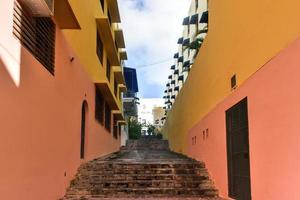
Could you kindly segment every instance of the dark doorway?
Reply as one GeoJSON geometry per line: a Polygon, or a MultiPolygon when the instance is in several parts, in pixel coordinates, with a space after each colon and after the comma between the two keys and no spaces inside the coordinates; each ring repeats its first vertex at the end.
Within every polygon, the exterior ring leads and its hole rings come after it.
{"type": "Polygon", "coordinates": [[[83,159],[84,159],[85,153],[85,147],[86,127],[86,123],[87,119],[86,121],[87,116],[86,118],[87,112],[87,103],[85,100],[82,105],[81,120],[81,136],[80,153],[80,158],[83,159]]]}
{"type": "Polygon", "coordinates": [[[226,120],[227,142],[227,150],[228,172],[229,196],[237,200],[251,200],[250,170],[249,147],[248,113],[247,106],[247,97],[232,107],[226,111],[226,120]]]}

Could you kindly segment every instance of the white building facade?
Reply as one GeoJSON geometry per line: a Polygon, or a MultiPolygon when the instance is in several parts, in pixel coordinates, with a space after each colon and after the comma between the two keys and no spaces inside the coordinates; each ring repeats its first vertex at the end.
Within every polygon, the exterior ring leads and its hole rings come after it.
{"type": "Polygon", "coordinates": [[[187,78],[190,70],[192,67],[200,47],[207,33],[208,25],[208,13],[207,0],[192,0],[188,15],[183,20],[183,31],[182,35],[178,40],[178,52],[174,54],[174,65],[171,66],[172,73],[169,75],[164,97],[165,101],[165,105],[164,109],[167,111],[170,110],[179,92],[187,78]]]}

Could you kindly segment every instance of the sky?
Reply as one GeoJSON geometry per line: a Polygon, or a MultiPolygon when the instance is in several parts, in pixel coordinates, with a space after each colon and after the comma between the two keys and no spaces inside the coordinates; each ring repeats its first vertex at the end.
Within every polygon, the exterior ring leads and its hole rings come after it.
{"type": "Polygon", "coordinates": [[[142,98],[162,98],[168,76],[171,72],[170,67],[173,63],[173,56],[176,52],[178,48],[177,41],[179,37],[181,37],[183,28],[181,24],[184,17],[187,15],[190,4],[190,0],[118,0],[121,17],[121,26],[124,32],[128,61],[126,61],[126,66],[129,67],[136,68],[137,72],[139,88],[139,92],[138,96],[142,98]]]}

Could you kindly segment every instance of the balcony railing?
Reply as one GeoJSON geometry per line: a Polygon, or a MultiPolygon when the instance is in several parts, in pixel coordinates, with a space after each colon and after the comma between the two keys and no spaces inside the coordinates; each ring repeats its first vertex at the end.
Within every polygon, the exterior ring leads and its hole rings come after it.
{"type": "Polygon", "coordinates": [[[136,97],[136,93],[128,91],[124,93],[123,96],[125,98],[135,98],[136,97]]]}

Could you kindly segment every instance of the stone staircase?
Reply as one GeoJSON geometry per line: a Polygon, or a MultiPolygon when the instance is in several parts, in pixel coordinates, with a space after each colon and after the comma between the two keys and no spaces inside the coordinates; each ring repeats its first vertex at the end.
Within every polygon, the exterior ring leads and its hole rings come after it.
{"type": "Polygon", "coordinates": [[[144,137],[138,140],[127,140],[126,142],[126,146],[121,148],[123,149],[121,150],[169,150],[169,145],[168,140],[162,140],[150,137],[144,137]]]}
{"type": "Polygon", "coordinates": [[[213,198],[218,197],[218,192],[210,178],[203,162],[199,162],[179,154],[166,150],[148,150],[146,149],[132,150],[128,146],[126,149],[111,155],[105,158],[101,158],[93,160],[84,164],[80,167],[74,180],[72,180],[70,185],[63,200],[98,200],[104,198],[184,198],[213,198]]]}

